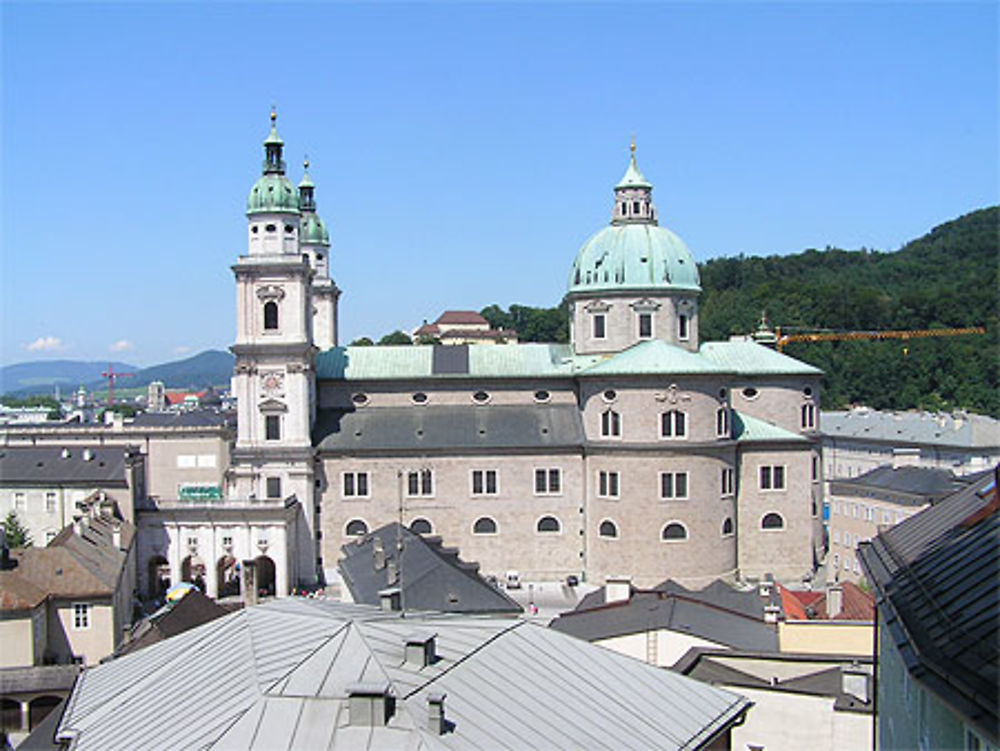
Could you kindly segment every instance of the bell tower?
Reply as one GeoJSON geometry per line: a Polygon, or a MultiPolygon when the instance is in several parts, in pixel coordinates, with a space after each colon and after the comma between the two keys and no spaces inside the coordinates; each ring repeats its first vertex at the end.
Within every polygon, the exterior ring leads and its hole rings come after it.
{"type": "Polygon", "coordinates": [[[285,508],[297,518],[288,531],[289,587],[300,581],[312,583],[315,573],[313,453],[310,432],[315,413],[316,393],[314,361],[312,281],[315,273],[307,255],[302,252],[299,235],[301,216],[298,193],[284,172],[283,143],[276,129],[276,112],[271,113],[271,131],[264,142],[265,156],[260,177],[251,189],[247,202],[248,248],[233,267],[237,290],[237,339],[231,350],[237,358],[231,386],[238,408],[237,438],[227,485],[229,499],[285,508]]]}
{"type": "Polygon", "coordinates": [[[317,212],[315,198],[315,186],[308,173],[309,165],[308,157],[304,163],[304,175],[299,185],[298,205],[300,212],[300,243],[302,251],[308,258],[314,272],[311,290],[313,305],[312,309],[314,341],[320,352],[338,346],[338,302],[341,291],[330,277],[330,240],[326,225],[317,212]]]}

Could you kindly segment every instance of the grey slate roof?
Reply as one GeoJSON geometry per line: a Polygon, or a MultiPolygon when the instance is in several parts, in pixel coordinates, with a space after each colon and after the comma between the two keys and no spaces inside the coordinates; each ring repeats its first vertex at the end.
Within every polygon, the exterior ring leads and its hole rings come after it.
{"type": "Polygon", "coordinates": [[[505,593],[486,582],[478,573],[478,564],[460,561],[457,549],[443,547],[439,537],[422,537],[394,522],[373,531],[356,541],[342,546],[343,556],[338,567],[356,603],[379,605],[379,592],[389,587],[402,587],[403,603],[407,609],[462,613],[496,613],[519,614],[523,609],[505,593]],[[404,548],[401,582],[397,581],[397,543],[401,536],[404,548]]]}
{"type": "Polygon", "coordinates": [[[910,674],[929,688],[997,743],[998,737],[998,686],[1000,682],[1000,497],[997,486],[997,470],[990,474],[859,546],[859,554],[867,577],[876,592],[881,619],[910,674]]]}
{"type": "Polygon", "coordinates": [[[231,612],[234,608],[224,608],[196,589],[191,591],[175,603],[168,603],[135,626],[130,633],[128,641],[121,644],[115,653],[116,657],[133,652],[208,622],[231,612]]]}
{"type": "Polygon", "coordinates": [[[604,604],[604,587],[585,596],[575,610],[557,617],[550,625],[555,630],[591,641],[644,632],[655,629],[664,629],[695,636],[734,648],[772,652],[778,649],[777,625],[764,623],[764,606],[770,604],[781,605],[776,586],[770,599],[763,599],[756,590],[739,591],[718,580],[702,590],[690,590],[670,580],[651,590],[633,590],[630,600],[604,604]]]}
{"type": "Polygon", "coordinates": [[[459,405],[412,407],[365,407],[354,410],[330,409],[320,410],[313,434],[313,442],[321,452],[372,452],[497,449],[547,449],[582,446],[584,439],[580,412],[574,405],[497,406],[490,404],[472,407],[459,405]]]}
{"type": "Polygon", "coordinates": [[[0,669],[0,695],[5,695],[21,692],[69,691],[82,668],[78,665],[69,665],[42,665],[38,666],[6,668],[0,669]]]}
{"type": "Polygon", "coordinates": [[[63,448],[58,446],[7,446],[0,448],[0,485],[10,486],[23,485],[76,485],[126,486],[125,465],[125,452],[129,450],[120,446],[74,446],[68,448],[68,457],[62,457],[63,448]],[[85,451],[89,451],[92,457],[89,461],[84,458],[85,451]]]}
{"type": "Polygon", "coordinates": [[[227,416],[213,411],[203,410],[175,413],[155,413],[145,412],[137,414],[130,423],[125,424],[137,427],[221,427],[227,425],[227,416]]]}
{"type": "Polygon", "coordinates": [[[987,416],[963,413],[883,412],[864,407],[846,411],[825,411],[821,413],[821,424],[823,432],[832,438],[847,437],[876,442],[887,442],[904,445],[909,444],[940,445],[961,449],[1000,449],[1000,421],[987,416]]]}
{"type": "Polygon", "coordinates": [[[79,680],[60,723],[58,737],[75,737],[73,750],[179,748],[262,750],[285,749],[406,749],[697,748],[740,717],[750,704],[742,697],[517,619],[385,612],[367,606],[350,606],[303,598],[284,598],[239,611],[114,661],[88,669],[79,680]],[[396,702],[385,727],[351,726],[346,696],[349,685],[375,682],[387,685],[396,702]],[[405,661],[404,643],[414,629],[436,634],[438,661],[421,668],[405,661]],[[446,693],[444,708],[449,730],[440,736],[428,729],[428,695],[446,693]]]}
{"type": "Polygon", "coordinates": [[[932,502],[962,488],[969,482],[969,478],[961,478],[956,476],[949,470],[928,467],[910,466],[894,467],[887,465],[876,468],[854,478],[844,478],[831,481],[831,495],[853,495],[916,505],[932,502]]]}

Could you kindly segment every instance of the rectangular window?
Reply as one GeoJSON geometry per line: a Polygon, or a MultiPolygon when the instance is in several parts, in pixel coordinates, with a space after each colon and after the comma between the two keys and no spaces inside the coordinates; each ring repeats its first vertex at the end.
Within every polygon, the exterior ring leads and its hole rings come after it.
{"type": "Polygon", "coordinates": [[[683,341],[689,340],[689,327],[688,316],[682,313],[678,318],[678,338],[683,341]]]}
{"type": "Polygon", "coordinates": [[[721,495],[731,495],[734,491],[734,470],[731,468],[725,468],[721,470],[721,495]]]}
{"type": "Polygon", "coordinates": [[[47,546],[56,536],[57,532],[49,530],[51,531],[46,531],[45,536],[45,542],[47,546]]]}
{"type": "Polygon", "coordinates": [[[412,497],[419,496],[433,496],[433,474],[431,469],[425,469],[417,471],[409,471],[407,477],[407,494],[412,497]]]}
{"type": "Polygon", "coordinates": [[[231,548],[233,545],[233,540],[232,536],[222,536],[222,546],[225,548],[231,548]]]}
{"type": "Polygon", "coordinates": [[[276,499],[281,498],[281,477],[270,477],[266,479],[266,488],[267,498],[272,499],[276,499]]]}
{"type": "Polygon", "coordinates": [[[815,406],[812,404],[803,404],[801,410],[801,427],[804,429],[810,429],[815,427],[815,406]]]}
{"type": "Polygon", "coordinates": [[[595,314],[593,317],[593,339],[604,339],[606,335],[606,320],[604,314],[595,314]]]}
{"type": "Polygon", "coordinates": [[[833,535],[833,541],[834,543],[839,545],[840,543],[840,534],[839,530],[834,530],[833,535]]]}
{"type": "Polygon", "coordinates": [[[215,468],[217,465],[217,457],[213,454],[197,455],[197,466],[200,468],[215,468]]]}
{"type": "Polygon", "coordinates": [[[686,435],[686,413],[676,410],[672,410],[661,414],[661,437],[668,438],[684,438],[686,435]]]}
{"type": "Polygon", "coordinates": [[[496,470],[472,470],[472,495],[496,495],[498,492],[498,475],[496,470]]]}
{"type": "Polygon", "coordinates": [[[265,418],[265,438],[270,441],[272,440],[276,441],[281,439],[280,422],[280,416],[276,415],[267,415],[265,418]]]}
{"type": "Polygon", "coordinates": [[[23,492],[15,492],[13,495],[13,506],[16,511],[23,512],[26,510],[26,494],[23,492]]]}
{"type": "Polygon", "coordinates": [[[561,493],[561,468],[540,468],[535,470],[535,494],[557,494],[561,493]]]}
{"type": "Polygon", "coordinates": [[[638,337],[644,339],[652,338],[652,315],[649,313],[640,313],[638,316],[638,337]]]}
{"type": "Polygon", "coordinates": [[[73,611],[73,630],[86,630],[90,628],[91,620],[91,605],[88,603],[75,603],[72,605],[73,611]]]}
{"type": "Polygon", "coordinates": [[[56,508],[57,496],[55,491],[47,491],[45,494],[45,504],[46,512],[51,514],[56,512],[56,508]]]}
{"type": "Polygon", "coordinates": [[[621,434],[621,417],[619,413],[613,410],[608,410],[602,413],[601,424],[601,435],[604,437],[619,437],[621,434]]]}
{"type": "Polygon", "coordinates": [[[194,468],[196,465],[196,455],[177,455],[177,468],[194,468]]]}
{"type": "Polygon", "coordinates": [[[717,410],[717,421],[716,428],[718,437],[730,437],[729,418],[729,411],[728,407],[722,407],[717,410]]]}
{"type": "Polygon", "coordinates": [[[660,472],[661,498],[671,500],[686,499],[688,496],[688,472],[660,472]]]}
{"type": "Polygon", "coordinates": [[[369,474],[366,472],[345,472],[343,475],[343,497],[369,497],[369,474]]]}
{"type": "Polygon", "coordinates": [[[760,481],[759,486],[761,490],[783,490],[785,487],[785,467],[782,465],[775,465],[771,466],[760,466],[760,481]]]}
{"type": "Polygon", "coordinates": [[[619,497],[619,473],[615,471],[600,471],[598,479],[598,497],[615,498],[619,497]]]}
{"type": "Polygon", "coordinates": [[[819,477],[819,458],[814,455],[811,460],[811,479],[814,481],[818,481],[819,477]]]}
{"type": "Polygon", "coordinates": [[[892,523],[892,515],[890,511],[883,511],[882,520],[883,524],[887,524],[887,525],[892,523]]]}

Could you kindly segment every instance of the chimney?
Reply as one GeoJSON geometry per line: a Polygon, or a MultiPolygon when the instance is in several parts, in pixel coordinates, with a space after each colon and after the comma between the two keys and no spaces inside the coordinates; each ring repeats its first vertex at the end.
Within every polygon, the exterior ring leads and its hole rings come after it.
{"type": "Polygon", "coordinates": [[[257,604],[258,600],[257,581],[257,565],[255,560],[245,560],[242,562],[243,576],[243,597],[245,606],[250,607],[257,604]]]}
{"type": "Polygon", "coordinates": [[[829,586],[827,590],[826,599],[827,619],[836,619],[840,614],[843,608],[843,587],[838,582],[829,586]]]}
{"type": "Polygon", "coordinates": [[[82,536],[84,529],[84,524],[82,515],[78,514],[74,514],[73,519],[73,529],[74,533],[78,536],[82,536]]]}
{"type": "Polygon", "coordinates": [[[384,611],[401,611],[401,591],[399,587],[392,587],[379,591],[380,608],[384,611]]]}
{"type": "Polygon", "coordinates": [[[374,567],[377,572],[384,569],[386,565],[386,558],[381,538],[377,536],[374,536],[373,541],[373,547],[374,567]]]}
{"type": "Polygon", "coordinates": [[[777,623],[780,615],[781,609],[778,605],[768,605],[764,607],[764,622],[772,624],[777,623]]]}
{"type": "Polygon", "coordinates": [[[773,583],[773,582],[769,580],[764,580],[758,583],[758,592],[760,597],[764,599],[770,599],[773,583]]]}
{"type": "Polygon", "coordinates": [[[618,602],[628,602],[631,596],[631,577],[627,576],[610,576],[606,578],[605,589],[605,603],[608,604],[618,602]]]}
{"type": "Polygon", "coordinates": [[[442,735],[446,732],[447,722],[445,718],[444,703],[446,696],[445,692],[433,691],[428,694],[428,717],[429,731],[435,735],[442,735]]]}
{"type": "Polygon", "coordinates": [[[855,661],[850,665],[843,665],[841,668],[842,686],[842,693],[852,696],[865,704],[869,704],[869,686],[870,676],[867,670],[855,661]]]}
{"type": "Polygon", "coordinates": [[[436,634],[429,634],[413,633],[405,638],[405,662],[406,666],[417,669],[421,669],[430,665],[436,661],[436,634]]]}
{"type": "Polygon", "coordinates": [[[112,539],[113,545],[116,550],[122,550],[122,544],[121,525],[116,523],[112,528],[112,539]]]}
{"type": "Polygon", "coordinates": [[[395,708],[395,698],[390,694],[388,682],[350,683],[346,688],[348,699],[349,722],[350,726],[367,727],[384,727],[393,715],[395,708]]]}

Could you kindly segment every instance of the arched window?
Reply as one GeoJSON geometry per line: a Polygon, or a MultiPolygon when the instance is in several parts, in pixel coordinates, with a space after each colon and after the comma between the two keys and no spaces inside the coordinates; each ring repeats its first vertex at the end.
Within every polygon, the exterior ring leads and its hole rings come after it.
{"type": "Polygon", "coordinates": [[[727,517],[723,522],[721,534],[724,536],[731,536],[734,532],[734,527],[732,519],[727,517]]]}
{"type": "Polygon", "coordinates": [[[427,519],[421,518],[417,518],[410,523],[410,531],[416,534],[425,535],[432,534],[432,525],[427,519]]]}
{"type": "Polygon", "coordinates": [[[357,519],[353,519],[346,524],[345,531],[346,536],[361,536],[367,534],[368,530],[368,526],[363,520],[357,519]]]}
{"type": "Polygon", "coordinates": [[[265,330],[278,330],[278,303],[272,300],[265,303],[264,306],[264,326],[265,330]]]}
{"type": "Polygon", "coordinates": [[[538,533],[558,533],[561,528],[559,520],[557,518],[550,516],[545,516],[538,521],[536,528],[538,533]]]}
{"type": "Polygon", "coordinates": [[[473,529],[473,534],[497,534],[497,526],[495,521],[488,517],[481,517],[475,521],[473,529]]]}
{"type": "Polygon", "coordinates": [[[662,535],[662,539],[665,541],[671,541],[686,540],[688,536],[687,530],[682,524],[674,522],[667,525],[663,528],[662,535]]]}
{"type": "Polygon", "coordinates": [[[602,413],[601,420],[601,435],[605,437],[617,437],[621,435],[621,416],[616,410],[607,410],[602,413]]]}
{"type": "Polygon", "coordinates": [[[784,529],[784,521],[781,515],[772,512],[767,514],[762,518],[761,525],[762,529],[784,529]]]}
{"type": "Polygon", "coordinates": [[[601,523],[599,529],[599,536],[606,538],[618,538],[618,532],[616,524],[610,520],[606,520],[601,523]]]}

